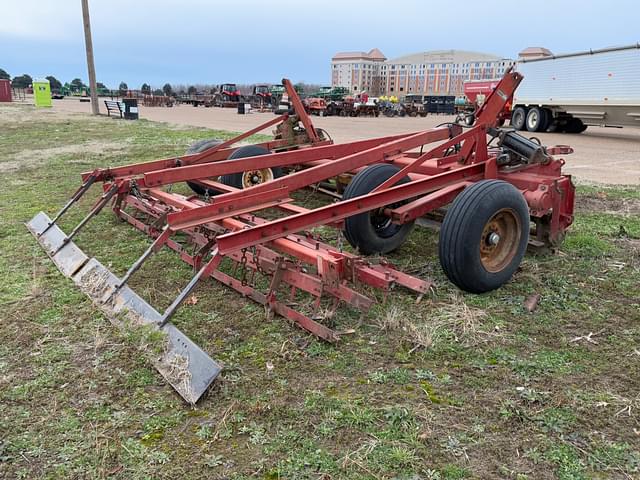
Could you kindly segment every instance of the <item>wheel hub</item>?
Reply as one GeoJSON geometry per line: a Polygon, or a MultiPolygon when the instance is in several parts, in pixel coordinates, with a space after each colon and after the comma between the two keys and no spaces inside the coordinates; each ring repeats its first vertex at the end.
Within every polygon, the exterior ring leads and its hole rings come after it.
{"type": "Polygon", "coordinates": [[[495,273],[500,271],[508,265],[516,254],[522,233],[522,228],[518,217],[514,211],[510,209],[504,209],[497,212],[485,225],[480,240],[480,255],[482,264],[487,271],[495,273]]]}
{"type": "Polygon", "coordinates": [[[242,182],[243,188],[247,188],[256,185],[270,181],[274,179],[273,172],[271,168],[266,168],[264,169],[260,169],[252,170],[244,172],[242,178],[242,182]]]}

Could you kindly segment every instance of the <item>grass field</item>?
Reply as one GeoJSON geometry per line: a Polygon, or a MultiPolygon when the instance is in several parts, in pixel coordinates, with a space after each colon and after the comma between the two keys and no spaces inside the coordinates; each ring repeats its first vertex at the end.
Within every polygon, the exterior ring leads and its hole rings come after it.
{"type": "MultiPolygon", "coordinates": [[[[212,281],[198,287],[196,304],[183,306],[174,322],[213,357],[225,363],[224,373],[196,408],[187,407],[140,353],[141,334],[115,328],[69,280],[63,277],[22,224],[40,210],[53,214],[79,185],[79,173],[96,167],[142,161],[182,153],[193,141],[229,133],[173,127],[145,121],[132,122],[34,111],[25,105],[0,108],[0,478],[144,478],[379,479],[623,479],[640,478],[640,194],[636,188],[579,187],[576,221],[558,255],[527,256],[512,282],[496,292],[480,296],[463,294],[446,281],[437,261],[437,233],[416,227],[405,247],[389,257],[399,266],[437,281],[437,292],[417,305],[412,294],[397,289],[384,303],[382,293],[368,291],[380,301],[362,321],[351,311],[336,320],[336,329],[356,329],[335,347],[314,339],[281,318],[267,319],[262,308],[212,281]],[[538,310],[529,314],[522,301],[535,293],[542,295],[538,310]]],[[[121,275],[148,244],[146,237],[104,212],[77,237],[79,246],[121,275]]],[[[170,251],[153,258],[131,284],[157,304],[167,304],[192,274],[170,251]]],[[[83,209],[76,209],[61,223],[65,231],[81,218],[83,209]]]]}

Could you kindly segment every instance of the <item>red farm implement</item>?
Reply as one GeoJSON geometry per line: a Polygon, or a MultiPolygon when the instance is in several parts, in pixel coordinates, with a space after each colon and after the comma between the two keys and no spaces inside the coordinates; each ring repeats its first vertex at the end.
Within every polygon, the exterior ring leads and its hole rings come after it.
{"type": "Polygon", "coordinates": [[[41,211],[27,225],[60,269],[111,316],[122,314],[166,332],[167,347],[155,366],[187,401],[196,402],[222,368],[169,321],[200,281],[211,277],[326,341],[336,342],[341,335],[320,321],[334,313],[341,302],[366,312],[374,301],[358,290],[360,283],[387,291],[398,285],[424,296],[431,290],[432,282],[405,274],[383,260],[361,256],[389,252],[402,246],[416,219],[448,207],[440,231],[439,253],[441,266],[451,281],[464,290],[480,293],[497,288],[509,280],[522,259],[528,242],[538,246],[558,246],[572,221],[574,192],[570,177],[560,173],[564,162],[552,156],[571,152],[570,147],[544,147],[509,130],[496,128],[496,118],[523,77],[509,71],[479,110],[475,126],[465,129],[457,124],[445,124],[430,130],[334,145],[323,132],[315,129],[290,82],[283,80],[293,110],[231,140],[199,142],[185,156],[87,172],[78,191],[52,220],[41,211]],[[86,223],[109,204],[117,216],[148,235],[153,241],[121,279],[81,251],[73,240],[86,223]],[[129,280],[151,255],[166,247],[173,250],[195,270],[193,278],[164,312],[159,312],[127,286],[129,280]],[[102,183],[103,192],[87,216],[67,236],[56,222],[95,183],[102,183]],[[295,204],[290,195],[298,189],[334,186],[342,200],[312,209],[295,204]],[[319,226],[333,227],[343,234],[357,255],[323,241],[311,230],[319,226]],[[252,134],[276,125],[274,140],[257,145],[232,146],[252,134]],[[198,195],[185,196],[171,191],[171,184],[187,182],[198,195]],[[292,308],[293,300],[300,294],[312,299],[305,308],[292,308]]]}

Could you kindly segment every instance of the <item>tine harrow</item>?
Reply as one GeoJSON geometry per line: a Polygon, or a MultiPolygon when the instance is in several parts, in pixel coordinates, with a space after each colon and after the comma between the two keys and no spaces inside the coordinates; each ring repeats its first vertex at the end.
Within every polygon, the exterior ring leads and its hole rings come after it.
{"type": "Polygon", "coordinates": [[[521,259],[528,241],[537,246],[557,246],[572,221],[573,187],[570,177],[561,174],[562,162],[551,155],[571,153],[569,146],[547,149],[508,130],[497,128],[495,120],[523,77],[509,71],[485,102],[474,126],[464,131],[459,124],[448,124],[429,130],[335,145],[313,125],[289,80],[283,81],[293,108],[288,112],[230,140],[181,157],[85,172],[82,185],[52,220],[42,211],[26,224],[63,274],[70,278],[111,318],[128,317],[133,325],[146,324],[166,333],[166,347],[154,362],[159,371],[187,402],[196,403],[223,368],[170,322],[172,317],[200,282],[211,277],[327,342],[338,342],[341,334],[325,323],[343,303],[366,314],[375,301],[360,290],[362,284],[388,293],[397,285],[422,296],[433,290],[432,282],[405,274],[383,259],[372,260],[359,254],[390,252],[402,245],[415,220],[451,204],[441,232],[441,262],[448,277],[462,289],[479,292],[499,287],[511,277],[521,259]],[[79,231],[109,203],[115,215],[152,238],[152,243],[119,279],[97,260],[86,255],[75,243],[79,231]],[[129,281],[153,255],[165,247],[174,251],[195,270],[192,278],[164,312],[158,311],[129,287],[129,281]],[[57,222],[96,182],[103,183],[103,192],[89,212],[67,236],[57,222]],[[331,184],[342,194],[342,200],[312,210],[295,204],[290,195],[297,190],[331,184]],[[340,230],[358,254],[327,243],[311,229],[322,225],[340,230]],[[249,147],[233,147],[239,141],[256,132],[276,125],[274,140],[249,147]],[[185,180],[199,195],[186,196],[161,189],[185,180]],[[489,147],[487,136],[499,139],[497,146],[489,147]],[[289,174],[278,178],[273,172],[288,169],[289,174]],[[240,183],[222,180],[236,174],[240,183]],[[447,237],[452,229],[463,234],[447,237]],[[438,144],[425,152],[424,145],[438,144]],[[530,233],[530,220],[537,227],[530,233]],[[459,271],[467,272],[463,282],[459,271]]]}

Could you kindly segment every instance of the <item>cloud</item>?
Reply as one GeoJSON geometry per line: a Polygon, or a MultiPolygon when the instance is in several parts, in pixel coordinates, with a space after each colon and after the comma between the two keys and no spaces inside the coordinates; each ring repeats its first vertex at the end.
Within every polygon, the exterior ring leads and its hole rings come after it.
{"type": "Polygon", "coordinates": [[[81,28],[81,10],[79,2],[73,2],[76,8],[71,8],[71,1],[48,1],[34,0],[36,1],[12,2],[4,2],[0,10],[2,17],[0,24],[0,35],[7,37],[16,37],[16,40],[27,39],[68,40],[73,39],[81,28]]]}

